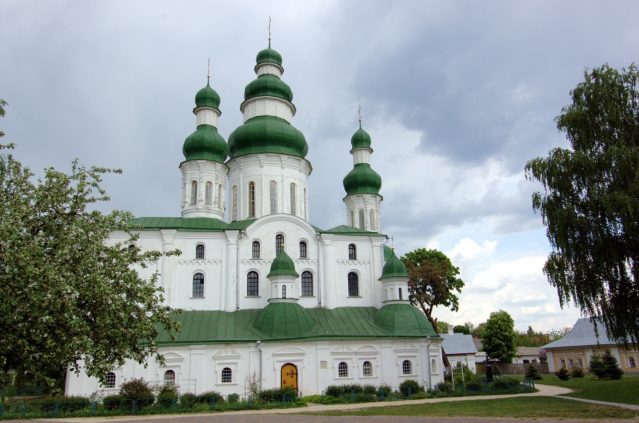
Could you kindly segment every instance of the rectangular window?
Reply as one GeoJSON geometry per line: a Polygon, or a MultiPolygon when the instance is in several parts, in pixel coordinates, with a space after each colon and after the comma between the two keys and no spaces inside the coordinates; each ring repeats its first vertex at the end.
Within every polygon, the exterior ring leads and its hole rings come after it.
{"type": "Polygon", "coordinates": [[[291,182],[290,187],[290,212],[292,215],[296,215],[296,184],[291,182]]]}
{"type": "Polygon", "coordinates": [[[270,181],[270,213],[272,214],[276,214],[277,212],[277,182],[273,181],[270,181]]]}
{"type": "Polygon", "coordinates": [[[253,182],[249,182],[248,187],[248,209],[249,217],[255,217],[256,213],[256,202],[255,183],[253,182]]]}

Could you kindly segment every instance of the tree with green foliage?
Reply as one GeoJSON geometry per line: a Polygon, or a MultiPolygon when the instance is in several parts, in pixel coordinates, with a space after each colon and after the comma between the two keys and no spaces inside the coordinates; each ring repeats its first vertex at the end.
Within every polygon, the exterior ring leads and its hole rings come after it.
{"type": "MultiPolygon", "coordinates": [[[[0,117],[4,117],[6,112],[5,108],[4,108],[7,104],[7,103],[4,99],[0,98],[0,117]]],[[[5,135],[3,131],[0,130],[0,137],[4,136],[5,135]]]]}
{"type": "Polygon", "coordinates": [[[419,305],[436,330],[438,324],[433,316],[433,311],[436,306],[446,307],[453,311],[457,311],[459,307],[459,299],[457,295],[464,286],[464,282],[459,276],[459,268],[453,265],[449,258],[443,253],[435,249],[427,249],[421,248],[410,252],[401,257],[409,272],[409,298],[413,304],[419,305]]]}
{"type": "Polygon", "coordinates": [[[471,334],[471,330],[468,326],[464,325],[455,325],[452,332],[457,333],[469,335],[471,334]]]}
{"type": "Polygon", "coordinates": [[[106,214],[94,209],[95,204],[109,199],[101,184],[103,175],[118,171],[95,167],[86,168],[74,161],[70,174],[48,168],[41,179],[34,180],[34,175],[7,151],[13,146],[0,146],[0,337],[0,391],[15,379],[25,378],[50,384],[54,381],[42,369],[53,369],[62,374],[69,368],[77,372],[81,367],[90,375],[104,380],[106,373],[130,359],[141,363],[158,354],[156,339],[161,328],[173,334],[179,327],[171,317],[172,310],[163,304],[162,289],[158,287],[158,273],[145,280],[135,269],[145,269],[162,254],[155,251],[144,252],[135,244],[136,236],[123,243],[106,243],[109,234],[115,231],[128,231],[127,223],[132,217],[129,213],[117,211],[106,214]]]}
{"type": "Polygon", "coordinates": [[[562,306],[572,301],[589,317],[601,317],[609,335],[623,342],[639,343],[639,238],[639,71],[634,64],[627,69],[618,70],[605,65],[585,72],[583,81],[571,92],[572,104],[565,107],[556,119],[558,129],[566,134],[571,148],[555,148],[546,156],[529,161],[525,166],[527,178],[541,182],[545,191],[533,193],[533,209],[541,213],[552,249],[544,269],[550,283],[555,286],[562,306]]]}
{"type": "Polygon", "coordinates": [[[590,366],[590,372],[595,375],[600,379],[620,379],[624,373],[619,367],[616,358],[611,353],[609,349],[601,356],[596,354],[591,357],[590,366]]]}
{"type": "Polygon", "coordinates": [[[501,311],[491,313],[482,333],[482,344],[488,358],[498,360],[504,363],[510,363],[516,352],[514,322],[511,316],[506,311],[500,310],[501,311]]]}

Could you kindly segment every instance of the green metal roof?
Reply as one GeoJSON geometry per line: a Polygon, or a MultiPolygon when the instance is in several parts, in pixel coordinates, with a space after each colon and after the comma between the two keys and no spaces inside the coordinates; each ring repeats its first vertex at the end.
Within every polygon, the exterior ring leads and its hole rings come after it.
{"type": "Polygon", "coordinates": [[[161,330],[157,342],[162,345],[177,344],[192,344],[258,341],[344,339],[383,338],[405,337],[410,338],[422,338],[426,336],[437,336],[424,314],[409,304],[391,304],[378,309],[371,307],[345,307],[332,309],[318,308],[305,308],[293,303],[273,303],[262,309],[239,310],[234,312],[214,311],[184,311],[172,317],[181,324],[181,330],[176,336],[176,340],[172,342],[166,332],[161,330]]]}
{"type": "Polygon", "coordinates": [[[270,271],[266,278],[269,278],[272,276],[290,276],[297,277],[300,275],[296,272],[294,262],[283,250],[278,253],[276,257],[273,261],[271,265],[270,271]]]}
{"type": "Polygon", "coordinates": [[[133,229],[151,230],[170,229],[175,229],[185,231],[213,231],[236,230],[242,230],[246,228],[256,220],[250,219],[235,221],[229,224],[219,219],[213,218],[205,218],[201,217],[195,218],[169,217],[140,217],[135,218],[128,222],[129,226],[133,229]]]}
{"type": "Polygon", "coordinates": [[[386,245],[384,245],[383,248],[384,257],[384,261],[386,261],[390,259],[391,255],[394,255],[394,250],[386,245]]]}
{"type": "Polygon", "coordinates": [[[289,86],[278,77],[278,76],[270,74],[264,74],[248,84],[245,88],[245,92],[244,96],[245,100],[252,98],[266,96],[281,98],[289,102],[292,102],[293,94],[289,86]]]}
{"type": "Polygon", "coordinates": [[[282,57],[280,53],[273,49],[270,46],[266,49],[262,50],[257,54],[256,59],[256,64],[267,63],[273,63],[282,66],[282,57]]]}
{"type": "Polygon", "coordinates": [[[364,130],[360,127],[353,135],[351,139],[351,144],[353,149],[358,148],[371,148],[371,138],[369,134],[364,130]]]}
{"type": "Polygon", "coordinates": [[[220,98],[217,92],[211,88],[207,81],[207,86],[198,91],[195,98],[196,107],[210,107],[218,109],[220,104],[220,98]]]}
{"type": "Polygon", "coordinates": [[[381,177],[372,169],[368,163],[357,163],[354,167],[346,176],[343,181],[343,185],[347,195],[362,194],[374,194],[378,195],[382,184],[381,177]]]}
{"type": "Polygon", "coordinates": [[[197,127],[196,131],[187,137],[183,145],[183,153],[186,160],[208,160],[223,163],[228,155],[228,146],[223,137],[218,132],[214,126],[202,124],[197,127]]]}
{"type": "Polygon", "coordinates": [[[408,273],[406,268],[402,261],[395,255],[394,251],[391,250],[390,257],[386,258],[386,262],[383,268],[382,275],[379,279],[380,281],[385,279],[394,278],[408,278],[408,273]]]}
{"type": "Polygon", "coordinates": [[[272,153],[289,155],[304,158],[309,150],[304,135],[298,130],[285,120],[274,116],[258,116],[248,120],[241,126],[231,133],[228,143],[231,158],[251,154],[272,153]]]}
{"type": "Polygon", "coordinates": [[[327,230],[323,230],[318,228],[316,228],[319,233],[323,233],[339,235],[346,235],[369,236],[386,236],[377,232],[374,232],[354,227],[345,225],[340,225],[333,228],[327,230]]]}

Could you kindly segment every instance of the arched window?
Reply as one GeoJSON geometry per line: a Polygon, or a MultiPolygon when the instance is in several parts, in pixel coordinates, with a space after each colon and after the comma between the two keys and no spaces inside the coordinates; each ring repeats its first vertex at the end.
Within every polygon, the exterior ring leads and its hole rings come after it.
{"type": "Polygon", "coordinates": [[[348,293],[349,297],[355,297],[359,296],[358,275],[354,272],[350,272],[348,275],[348,293]]]}
{"type": "Polygon", "coordinates": [[[259,259],[261,255],[261,249],[260,242],[258,241],[253,241],[252,246],[252,258],[255,259],[259,259]]]}
{"type": "Polygon", "coordinates": [[[369,213],[369,221],[371,231],[376,229],[376,225],[375,212],[372,208],[369,213]]]}
{"type": "Polygon", "coordinates": [[[314,293],[313,286],[313,276],[311,272],[307,271],[305,271],[304,273],[303,271],[301,278],[302,296],[305,297],[312,297],[314,293]]]}
{"type": "Polygon", "coordinates": [[[296,184],[291,182],[290,187],[290,212],[292,215],[296,215],[296,184]]]}
{"type": "Polygon", "coordinates": [[[431,361],[431,370],[432,372],[436,372],[437,370],[437,363],[436,359],[433,358],[431,361]]]}
{"type": "Polygon", "coordinates": [[[204,245],[200,244],[199,243],[196,247],[196,259],[204,259],[205,249],[204,245]]]}
{"type": "Polygon", "coordinates": [[[215,204],[220,208],[222,208],[222,185],[220,184],[217,185],[216,199],[215,204]]]}
{"type": "Polygon", "coordinates": [[[357,260],[357,252],[355,244],[349,244],[348,248],[349,260],[357,260]]]}
{"type": "Polygon", "coordinates": [[[404,375],[408,375],[412,374],[412,364],[410,360],[404,360],[402,363],[402,374],[404,375]]]}
{"type": "Polygon", "coordinates": [[[259,295],[259,277],[257,272],[253,271],[252,271],[247,274],[247,296],[255,296],[255,297],[259,295]]]}
{"type": "Polygon", "coordinates": [[[174,385],[175,383],[175,372],[172,370],[167,370],[164,374],[164,383],[167,385],[174,385]]]}
{"type": "Polygon", "coordinates": [[[350,225],[353,227],[357,226],[355,224],[354,212],[352,211],[350,211],[350,225]]]}
{"type": "Polygon", "coordinates": [[[251,181],[248,185],[248,217],[255,217],[256,206],[255,191],[255,182],[251,181]]]}
{"type": "Polygon", "coordinates": [[[205,204],[208,205],[212,205],[213,187],[212,183],[210,182],[206,182],[205,189],[205,204]]]}
{"type": "Polygon", "coordinates": [[[224,383],[232,383],[232,371],[230,368],[226,367],[222,369],[221,376],[221,382],[224,383]]]}
{"type": "Polygon", "coordinates": [[[191,184],[191,199],[190,204],[192,205],[196,205],[197,203],[197,181],[192,181],[191,184]]]}
{"type": "Polygon", "coordinates": [[[283,285],[282,288],[282,298],[285,299],[286,297],[286,285],[283,285]]]}
{"type": "Polygon", "coordinates": [[[299,252],[300,258],[307,258],[307,245],[305,241],[300,241],[299,246],[299,252]]]}
{"type": "Polygon", "coordinates": [[[238,201],[237,186],[233,186],[232,189],[232,220],[234,221],[238,219],[238,201]]]}
{"type": "Polygon", "coordinates": [[[401,286],[399,289],[398,287],[399,300],[403,300],[403,294],[401,286]]]}
{"type": "Polygon", "coordinates": [[[270,213],[273,214],[277,213],[277,182],[275,181],[270,181],[269,185],[270,191],[270,213]]]}
{"type": "Polygon", "coordinates": [[[111,372],[110,372],[108,373],[107,374],[105,384],[105,388],[115,388],[116,382],[116,377],[115,373],[111,372]]]}
{"type": "Polygon", "coordinates": [[[281,234],[277,234],[276,237],[276,255],[283,251],[284,247],[284,236],[281,234]]]}
{"type": "Polygon", "coordinates": [[[204,275],[201,273],[197,273],[193,276],[192,293],[192,297],[195,298],[203,298],[204,296],[204,275]]]}
{"type": "Polygon", "coordinates": [[[360,209],[359,212],[359,228],[362,229],[366,229],[365,222],[365,215],[364,210],[360,209]]]}
{"type": "Polygon", "coordinates": [[[343,378],[349,377],[348,376],[348,364],[345,362],[340,362],[338,366],[338,377],[343,378]]]}
{"type": "Polygon", "coordinates": [[[363,370],[363,376],[368,377],[373,376],[373,374],[372,365],[370,361],[364,361],[363,364],[362,368],[363,370]]]}

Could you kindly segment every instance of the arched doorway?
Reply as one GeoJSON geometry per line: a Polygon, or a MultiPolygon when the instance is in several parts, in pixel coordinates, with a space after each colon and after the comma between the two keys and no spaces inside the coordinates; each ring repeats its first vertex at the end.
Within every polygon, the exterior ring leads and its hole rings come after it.
{"type": "Polygon", "coordinates": [[[297,367],[291,363],[287,363],[282,366],[281,371],[281,388],[291,388],[297,390],[298,388],[298,376],[297,367]]]}

